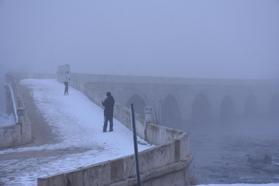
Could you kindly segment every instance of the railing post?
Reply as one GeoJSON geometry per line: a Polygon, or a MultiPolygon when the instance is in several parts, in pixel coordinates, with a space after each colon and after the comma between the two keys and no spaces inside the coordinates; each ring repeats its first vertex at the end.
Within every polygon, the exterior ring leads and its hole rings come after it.
{"type": "Polygon", "coordinates": [[[136,162],[136,167],[137,181],[137,185],[140,186],[141,186],[140,174],[139,167],[138,155],[138,151],[137,136],[136,131],[135,116],[134,106],[135,105],[131,104],[132,120],[133,133],[134,145],[135,158],[136,162]]]}
{"type": "Polygon", "coordinates": [[[24,116],[25,112],[24,114],[24,108],[23,107],[19,107],[17,110],[18,117],[19,119],[19,123],[20,123],[24,122],[24,116]]]}
{"type": "Polygon", "coordinates": [[[148,124],[153,123],[154,123],[154,120],[153,111],[152,107],[145,107],[144,110],[144,138],[147,142],[148,141],[147,136],[147,130],[148,124]]]}
{"type": "Polygon", "coordinates": [[[152,107],[145,107],[144,110],[144,120],[145,124],[152,123],[154,122],[153,111],[152,107]]]}

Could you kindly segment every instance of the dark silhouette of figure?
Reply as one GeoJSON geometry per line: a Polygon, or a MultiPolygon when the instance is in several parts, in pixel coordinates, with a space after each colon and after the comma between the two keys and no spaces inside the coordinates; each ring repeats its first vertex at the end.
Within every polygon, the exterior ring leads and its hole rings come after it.
{"type": "Polygon", "coordinates": [[[69,95],[69,88],[70,74],[68,70],[65,75],[65,79],[64,83],[65,87],[64,91],[64,95],[69,95]]]}
{"type": "Polygon", "coordinates": [[[114,106],[115,102],[113,97],[110,92],[107,92],[106,94],[107,98],[102,102],[102,104],[104,107],[104,121],[103,132],[106,132],[107,131],[107,127],[109,121],[110,123],[110,128],[109,130],[110,132],[113,131],[113,114],[114,106]]]}
{"type": "Polygon", "coordinates": [[[69,91],[68,93],[69,89],[69,83],[68,82],[64,82],[65,87],[64,91],[64,95],[69,95],[69,91]]]}

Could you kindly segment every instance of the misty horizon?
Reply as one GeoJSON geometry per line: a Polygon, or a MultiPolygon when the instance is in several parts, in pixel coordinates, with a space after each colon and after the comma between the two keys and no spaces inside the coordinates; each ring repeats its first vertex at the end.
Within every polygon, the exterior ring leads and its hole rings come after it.
{"type": "Polygon", "coordinates": [[[258,0],[234,1],[184,1],[180,0],[173,2],[156,0],[140,2],[130,2],[125,0],[114,2],[93,2],[85,0],[78,3],[74,1],[55,1],[39,2],[34,0],[20,1],[14,1],[0,0],[0,23],[1,27],[0,34],[0,60],[2,71],[20,71],[54,73],[58,65],[65,64],[70,64],[73,72],[101,74],[174,77],[228,79],[261,79],[278,78],[279,46],[279,2],[275,0],[263,1],[258,0]]]}

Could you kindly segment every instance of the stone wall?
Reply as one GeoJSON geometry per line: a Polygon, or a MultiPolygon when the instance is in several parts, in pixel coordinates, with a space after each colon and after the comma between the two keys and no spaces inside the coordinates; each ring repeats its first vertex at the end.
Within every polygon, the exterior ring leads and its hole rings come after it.
{"type": "Polygon", "coordinates": [[[17,146],[22,145],[28,143],[32,140],[32,134],[30,121],[26,113],[25,114],[24,98],[22,97],[23,93],[23,89],[24,88],[19,85],[19,80],[14,77],[15,76],[7,75],[7,82],[8,84],[6,88],[7,88],[6,94],[7,98],[6,104],[7,104],[6,108],[8,113],[13,113],[15,118],[16,118],[15,121],[14,125],[3,127],[0,128],[0,148],[4,148],[17,146]],[[13,103],[12,97],[14,97],[14,99],[15,103],[13,103]],[[15,109],[16,114],[12,111],[15,109]]]}
{"type": "Polygon", "coordinates": [[[157,122],[163,125],[173,128],[178,128],[182,129],[194,127],[196,123],[201,124],[206,122],[221,123],[233,121],[241,119],[276,117],[279,115],[278,109],[279,105],[279,91],[278,80],[251,80],[209,79],[195,79],[173,78],[140,77],[126,76],[95,75],[76,73],[72,73],[72,84],[78,84],[82,86],[90,87],[91,90],[95,89],[94,94],[105,95],[105,91],[111,91],[118,103],[125,106],[133,102],[139,107],[135,109],[139,114],[144,112],[144,107],[152,107],[157,122]]]}

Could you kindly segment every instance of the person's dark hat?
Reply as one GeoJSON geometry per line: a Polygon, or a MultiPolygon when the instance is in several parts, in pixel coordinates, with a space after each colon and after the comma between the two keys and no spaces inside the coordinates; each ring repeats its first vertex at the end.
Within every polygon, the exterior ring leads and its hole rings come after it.
{"type": "Polygon", "coordinates": [[[107,96],[111,96],[111,92],[107,92],[106,95],[107,96]]]}

